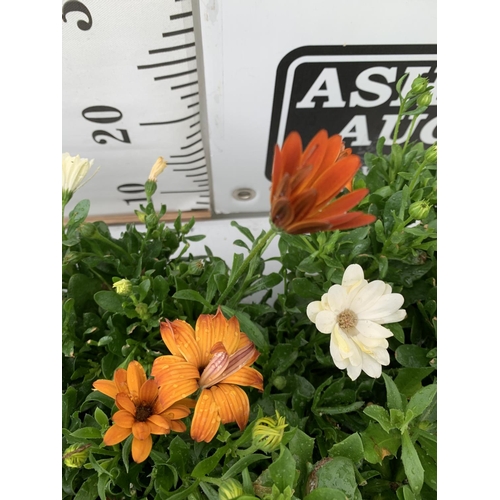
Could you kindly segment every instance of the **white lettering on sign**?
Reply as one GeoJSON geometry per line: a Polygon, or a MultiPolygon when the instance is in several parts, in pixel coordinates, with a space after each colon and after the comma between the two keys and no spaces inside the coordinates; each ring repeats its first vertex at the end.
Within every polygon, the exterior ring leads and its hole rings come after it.
{"type": "Polygon", "coordinates": [[[296,104],[296,108],[314,108],[316,103],[312,100],[316,97],[327,97],[328,99],[322,103],[322,107],[326,108],[345,107],[346,102],[342,98],[338,74],[336,68],[324,68],[318,77],[302,100],[296,104]],[[324,89],[320,88],[325,85],[324,89]]]}
{"type": "MultiPolygon", "coordinates": [[[[349,100],[349,107],[360,107],[369,108],[379,106],[387,102],[393,93],[392,87],[388,84],[395,83],[397,75],[397,67],[375,66],[362,71],[356,78],[356,86],[358,90],[351,92],[349,100]],[[366,99],[361,96],[359,90],[376,95],[376,99],[366,99]],[[386,84],[369,79],[374,75],[381,75],[388,83],[386,84]]],[[[345,108],[346,102],[343,98],[337,68],[324,68],[301,101],[296,104],[296,108],[314,108],[316,104],[315,98],[326,96],[327,100],[320,103],[321,108],[345,108]]],[[[408,66],[405,71],[408,75],[402,90],[404,96],[410,91],[413,80],[420,75],[424,75],[430,71],[431,66],[408,66]]],[[[436,96],[438,95],[434,87],[431,105],[437,105],[436,96]]],[[[398,98],[390,102],[390,106],[399,106],[400,102],[398,98]]],[[[429,83],[436,88],[437,80],[429,83]]]]}
{"type": "Polygon", "coordinates": [[[389,68],[380,66],[369,68],[361,72],[356,79],[356,87],[360,90],[377,95],[378,97],[373,100],[369,100],[362,98],[359,92],[357,91],[351,93],[350,98],[349,107],[353,107],[358,106],[367,108],[379,106],[387,101],[391,96],[393,91],[391,87],[383,83],[370,80],[370,76],[375,75],[379,75],[384,77],[388,83],[394,83],[397,75],[397,68],[393,67],[389,68]]]}
{"type": "Polygon", "coordinates": [[[355,138],[351,144],[351,146],[369,146],[371,142],[368,135],[368,130],[367,117],[364,115],[357,115],[352,118],[349,122],[342,130],[339,134],[344,138],[355,138]]]}

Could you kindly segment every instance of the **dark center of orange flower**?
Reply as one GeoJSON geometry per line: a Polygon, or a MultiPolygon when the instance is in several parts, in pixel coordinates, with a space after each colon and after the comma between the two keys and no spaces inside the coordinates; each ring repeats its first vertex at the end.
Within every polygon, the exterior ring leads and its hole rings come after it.
{"type": "Polygon", "coordinates": [[[141,405],[136,408],[136,415],[135,417],[137,421],[141,422],[145,422],[153,413],[151,406],[147,405],[141,405]]]}
{"type": "Polygon", "coordinates": [[[347,309],[337,315],[337,320],[341,329],[348,333],[350,329],[356,326],[357,322],[357,318],[356,314],[352,311],[347,309]]]}

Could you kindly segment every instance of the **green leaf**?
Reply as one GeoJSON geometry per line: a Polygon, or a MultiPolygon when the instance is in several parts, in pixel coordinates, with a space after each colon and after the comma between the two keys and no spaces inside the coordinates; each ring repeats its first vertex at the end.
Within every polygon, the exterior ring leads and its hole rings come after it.
{"type": "Polygon", "coordinates": [[[123,443],[121,456],[127,473],[129,472],[131,450],[133,435],[130,435],[123,443]]]}
{"type": "Polygon", "coordinates": [[[414,445],[424,470],[424,483],[428,486],[435,491],[437,491],[437,466],[436,461],[432,458],[416,444],[414,445]]]}
{"type": "Polygon", "coordinates": [[[273,347],[272,355],[266,367],[273,369],[275,375],[282,373],[295,363],[298,356],[298,348],[289,344],[279,344],[273,347]]]}
{"type": "Polygon", "coordinates": [[[69,426],[70,418],[71,414],[75,411],[76,407],[77,393],[76,389],[74,387],[70,386],[63,395],[62,400],[62,428],[68,428],[69,426]]]}
{"type": "Polygon", "coordinates": [[[345,439],[339,443],[335,444],[328,452],[330,457],[341,456],[348,458],[356,464],[362,460],[364,456],[364,449],[361,437],[358,433],[354,433],[349,436],[345,439]]]}
{"type": "Polygon", "coordinates": [[[402,368],[398,370],[398,374],[394,381],[402,395],[403,394],[408,398],[409,398],[422,387],[421,381],[435,370],[431,367],[427,368],[402,368]]]}
{"type": "Polygon", "coordinates": [[[94,474],[86,480],[78,491],[73,500],[95,500],[98,496],[98,490],[97,486],[98,480],[98,474],[94,474]]]}
{"type": "Polygon", "coordinates": [[[173,298],[193,301],[198,302],[202,304],[207,307],[211,307],[211,305],[206,299],[202,297],[200,293],[194,290],[188,289],[179,290],[174,293],[173,298]]]}
{"type": "Polygon", "coordinates": [[[288,443],[288,448],[296,461],[297,467],[300,470],[299,481],[300,490],[304,486],[306,478],[307,478],[308,466],[313,460],[314,438],[310,437],[298,428],[296,430],[292,438],[288,443]]]}
{"type": "Polygon", "coordinates": [[[80,225],[87,218],[90,207],[90,202],[87,198],[77,203],[73,210],[69,213],[68,224],[67,223],[68,228],[72,227],[76,227],[80,225]]]}
{"type": "Polygon", "coordinates": [[[394,429],[387,433],[378,423],[369,422],[367,429],[361,433],[364,450],[364,454],[365,458],[368,462],[373,464],[378,463],[382,463],[382,460],[387,456],[396,455],[401,442],[401,435],[399,431],[394,429]]]}
{"type": "Polygon", "coordinates": [[[170,455],[169,464],[174,466],[181,477],[185,475],[186,470],[186,466],[189,466],[190,447],[178,436],[175,436],[170,444],[169,449],[170,455]]]}
{"type": "Polygon", "coordinates": [[[292,291],[301,297],[307,299],[311,299],[320,300],[324,292],[314,283],[310,279],[306,278],[295,278],[291,281],[290,286],[292,291]]]}
{"type": "Polygon", "coordinates": [[[235,310],[221,304],[221,308],[224,313],[229,316],[236,316],[240,324],[240,328],[242,332],[244,332],[255,345],[259,351],[263,352],[267,352],[269,349],[269,345],[264,336],[256,324],[251,320],[249,315],[241,311],[235,310]]]}
{"type": "Polygon", "coordinates": [[[112,291],[100,291],[94,294],[94,298],[95,302],[106,311],[117,313],[124,313],[123,306],[122,307],[123,298],[116,293],[112,291]]]}
{"type": "Polygon", "coordinates": [[[217,491],[210,484],[200,481],[199,485],[202,490],[205,494],[208,500],[219,500],[219,495],[217,491]]]}
{"type": "Polygon", "coordinates": [[[101,439],[102,437],[101,430],[98,429],[93,427],[85,427],[76,430],[70,434],[72,436],[77,438],[90,439],[101,439]]]}
{"type": "Polygon", "coordinates": [[[413,411],[413,418],[414,418],[422,414],[425,410],[431,404],[437,393],[437,384],[433,384],[424,387],[412,396],[407,406],[407,411],[413,411]]]}
{"type": "Polygon", "coordinates": [[[403,400],[399,391],[393,380],[389,376],[382,372],[382,375],[386,386],[387,398],[387,405],[389,409],[397,409],[403,411],[404,409],[403,400]]]}
{"type": "Polygon", "coordinates": [[[106,414],[98,407],[97,406],[94,412],[94,417],[101,427],[101,428],[106,427],[109,425],[109,420],[106,414]]]}
{"type": "Polygon", "coordinates": [[[139,301],[142,302],[146,297],[151,287],[151,281],[148,279],[144,279],[139,285],[139,301]]]}
{"type": "Polygon", "coordinates": [[[336,490],[341,490],[344,494],[346,500],[356,500],[357,484],[355,472],[355,467],[352,461],[348,458],[341,456],[337,456],[333,458],[325,458],[316,464],[310,476],[309,482],[314,481],[316,488],[328,488],[336,490]]]}
{"type": "Polygon", "coordinates": [[[221,478],[223,481],[231,478],[235,476],[241,472],[253,463],[266,459],[270,459],[270,457],[266,455],[260,454],[251,454],[241,458],[235,463],[225,472],[221,478]]]}
{"type": "Polygon", "coordinates": [[[198,489],[199,480],[197,480],[187,488],[181,488],[174,494],[168,497],[169,500],[181,500],[187,497],[196,491],[197,487],[198,489]]]}
{"type": "Polygon", "coordinates": [[[229,224],[234,227],[236,228],[252,242],[254,242],[255,238],[252,233],[249,229],[243,226],[242,226],[235,221],[234,220],[229,224]]]}
{"type": "Polygon", "coordinates": [[[359,409],[365,405],[365,401],[358,401],[347,405],[341,405],[333,407],[317,407],[314,413],[320,416],[323,414],[331,415],[335,415],[353,412],[359,409]]]}
{"type": "Polygon", "coordinates": [[[403,485],[402,487],[398,488],[397,493],[396,491],[398,500],[417,500],[409,485],[403,485]]]}
{"type": "Polygon", "coordinates": [[[402,450],[401,457],[408,480],[413,492],[418,495],[422,487],[424,479],[424,470],[410,436],[407,430],[402,435],[402,450]]]}
{"type": "Polygon", "coordinates": [[[429,368],[429,361],[430,361],[427,357],[427,350],[423,348],[416,345],[408,344],[406,345],[402,345],[397,348],[395,352],[395,356],[397,361],[404,367],[417,368],[429,368]]]}
{"type": "Polygon", "coordinates": [[[280,455],[268,468],[271,478],[282,493],[287,486],[293,489],[296,469],[296,463],[290,451],[284,446],[280,444],[280,455]]]}
{"type": "Polygon", "coordinates": [[[219,448],[217,450],[213,455],[197,463],[191,474],[195,478],[201,478],[205,476],[211,472],[218,464],[221,459],[225,454],[229,448],[230,444],[226,444],[226,445],[219,448]]]}
{"type": "Polygon", "coordinates": [[[364,413],[378,422],[386,432],[391,432],[389,431],[395,427],[391,423],[390,417],[388,412],[382,407],[378,405],[373,404],[366,407],[363,411],[364,413]]]}
{"type": "Polygon", "coordinates": [[[396,339],[397,340],[401,343],[404,344],[405,339],[405,335],[403,329],[399,323],[390,323],[383,326],[385,327],[391,331],[396,339]]]}
{"type": "Polygon", "coordinates": [[[342,490],[331,488],[321,487],[313,490],[307,495],[304,498],[304,500],[346,500],[346,495],[342,490]]]}

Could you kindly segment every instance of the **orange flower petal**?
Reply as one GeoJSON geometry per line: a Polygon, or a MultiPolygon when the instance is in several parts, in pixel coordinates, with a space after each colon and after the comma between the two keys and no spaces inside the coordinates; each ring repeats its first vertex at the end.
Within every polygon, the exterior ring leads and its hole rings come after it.
{"type": "Polygon", "coordinates": [[[169,420],[176,420],[184,418],[190,415],[190,409],[184,406],[179,406],[173,405],[173,406],[169,408],[163,412],[161,414],[162,417],[169,420]]]}
{"type": "Polygon", "coordinates": [[[155,379],[148,379],[141,387],[139,393],[139,399],[142,403],[153,404],[158,396],[158,385],[155,379]]]}
{"type": "Polygon", "coordinates": [[[159,357],[154,360],[151,372],[151,376],[156,377],[161,370],[168,368],[178,363],[184,363],[186,362],[184,358],[180,356],[165,355],[159,357]]]}
{"type": "Polygon", "coordinates": [[[115,371],[114,376],[114,382],[117,388],[118,392],[124,392],[128,393],[129,391],[127,381],[127,370],[123,369],[124,368],[120,368],[115,371]]]}
{"type": "Polygon", "coordinates": [[[152,438],[150,434],[144,440],[140,440],[135,438],[132,441],[132,458],[136,463],[140,463],[144,461],[149,455],[151,451],[152,447],[152,438]]]}
{"type": "Polygon", "coordinates": [[[124,410],[135,416],[136,412],[136,407],[135,405],[131,400],[127,393],[118,393],[115,400],[117,406],[120,410],[124,410]]]}
{"type": "Polygon", "coordinates": [[[184,399],[182,399],[176,402],[174,406],[176,407],[180,406],[190,408],[195,408],[196,404],[196,401],[192,399],[186,398],[184,399]]]}
{"type": "Polygon", "coordinates": [[[131,397],[133,401],[137,401],[139,397],[139,393],[140,389],[147,379],[144,369],[140,363],[136,361],[131,361],[127,368],[127,382],[131,397]]]}
{"type": "Polygon", "coordinates": [[[161,336],[169,351],[175,356],[182,356],[179,350],[175,339],[172,322],[171,323],[168,319],[163,322],[160,322],[160,330],[161,336]]]}
{"type": "Polygon", "coordinates": [[[225,424],[236,421],[236,417],[234,415],[230,401],[227,396],[225,392],[218,387],[215,386],[210,389],[216,403],[218,407],[218,410],[222,423],[225,424]]]}
{"type": "Polygon", "coordinates": [[[319,220],[309,220],[307,221],[301,221],[290,225],[286,228],[286,232],[291,235],[306,234],[313,233],[321,231],[326,231],[332,229],[330,222],[319,220]]]}
{"type": "Polygon", "coordinates": [[[238,427],[242,430],[246,427],[249,417],[250,409],[248,397],[244,391],[239,387],[235,385],[230,385],[224,383],[217,386],[225,393],[230,405],[238,427]]]}
{"type": "Polygon", "coordinates": [[[294,209],[294,220],[300,220],[307,216],[313,209],[317,204],[318,193],[316,189],[312,188],[302,192],[298,197],[294,197],[292,202],[294,209]]]}
{"type": "Polygon", "coordinates": [[[133,425],[132,426],[132,432],[133,434],[136,439],[143,440],[147,438],[150,434],[149,427],[147,423],[148,422],[141,422],[135,421],[133,425]]]}
{"type": "Polygon", "coordinates": [[[166,384],[172,385],[172,384],[184,381],[188,379],[193,379],[195,380],[200,378],[199,372],[197,368],[191,364],[185,361],[181,363],[177,363],[159,372],[155,378],[157,383],[160,387],[166,384]]]}
{"type": "Polygon", "coordinates": [[[95,380],[93,384],[94,389],[114,399],[119,392],[114,381],[111,381],[103,379],[95,380]]]}
{"type": "Polygon", "coordinates": [[[350,155],[343,158],[321,174],[316,178],[312,186],[318,190],[318,206],[324,202],[332,200],[354,176],[361,165],[361,160],[359,156],[355,155],[350,155]]]}
{"type": "Polygon", "coordinates": [[[129,412],[124,410],[118,410],[112,417],[113,422],[122,428],[131,429],[133,424],[135,420],[134,416],[129,412]]]}
{"type": "Polygon", "coordinates": [[[227,351],[230,355],[234,354],[237,350],[240,339],[240,325],[238,320],[236,316],[232,316],[227,322],[227,328],[222,341],[227,351]]]}
{"type": "Polygon", "coordinates": [[[199,387],[197,381],[193,379],[171,384],[167,384],[160,387],[158,399],[158,404],[161,405],[162,411],[168,408],[178,401],[183,399],[197,391],[199,387]]]}
{"type": "Polygon", "coordinates": [[[185,423],[181,421],[175,420],[173,421],[171,421],[171,430],[177,432],[185,432],[187,429],[185,423]]]}
{"type": "Polygon", "coordinates": [[[199,381],[200,388],[210,387],[219,381],[223,379],[223,374],[229,363],[230,357],[221,341],[217,342],[211,352],[212,356],[208,364],[203,371],[199,381]]]}
{"type": "Polygon", "coordinates": [[[159,415],[151,415],[147,420],[147,424],[149,428],[149,432],[153,434],[160,435],[165,434],[169,432],[170,428],[169,424],[166,419],[159,415]]]}
{"type": "Polygon", "coordinates": [[[360,227],[373,223],[377,217],[371,214],[367,214],[360,212],[352,212],[333,218],[331,222],[333,227],[338,230],[349,229],[360,227]]]}
{"type": "Polygon", "coordinates": [[[103,438],[104,445],[111,446],[119,443],[126,439],[132,432],[131,428],[123,428],[117,425],[112,425],[107,431],[103,438]]]}
{"type": "Polygon", "coordinates": [[[201,393],[196,406],[191,426],[191,435],[192,439],[198,442],[204,441],[206,442],[210,442],[218,431],[220,424],[220,418],[215,400],[212,393],[209,389],[204,389],[201,393]]]}
{"type": "Polygon", "coordinates": [[[177,347],[178,350],[183,357],[190,363],[199,368],[200,366],[201,356],[200,349],[195,339],[195,332],[191,326],[184,321],[176,319],[174,322],[170,323],[177,347]]]}
{"type": "Polygon", "coordinates": [[[288,173],[293,175],[299,167],[301,159],[302,153],[302,141],[300,136],[297,132],[293,131],[285,139],[281,153],[282,153],[283,163],[282,172],[283,174],[288,173]]]}
{"type": "Polygon", "coordinates": [[[224,379],[224,384],[236,384],[236,385],[253,387],[257,389],[262,392],[263,390],[263,377],[261,373],[254,369],[246,366],[243,367],[235,373],[224,379]]]}
{"type": "Polygon", "coordinates": [[[313,213],[303,221],[310,219],[315,219],[320,218],[325,220],[331,217],[338,215],[343,214],[355,206],[364,198],[368,195],[369,191],[367,188],[363,188],[354,191],[342,196],[334,201],[319,212],[313,213]]]}

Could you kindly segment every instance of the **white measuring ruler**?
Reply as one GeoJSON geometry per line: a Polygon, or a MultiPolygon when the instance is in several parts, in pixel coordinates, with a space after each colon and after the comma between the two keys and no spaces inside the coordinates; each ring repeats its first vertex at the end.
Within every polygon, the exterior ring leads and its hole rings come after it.
{"type": "Polygon", "coordinates": [[[94,165],[101,167],[99,173],[75,194],[72,205],[84,198],[91,199],[91,215],[110,217],[123,215],[121,220],[134,219],[134,210],[146,201],[143,185],[156,158],[162,155],[169,166],[159,178],[154,201],[167,204],[167,211],[198,212],[201,216],[210,209],[210,185],[200,117],[200,86],[197,63],[197,49],[191,0],[90,0],[70,1],[62,3],[63,25],[63,125],[62,150],[71,154],[95,159],[94,165]]]}

